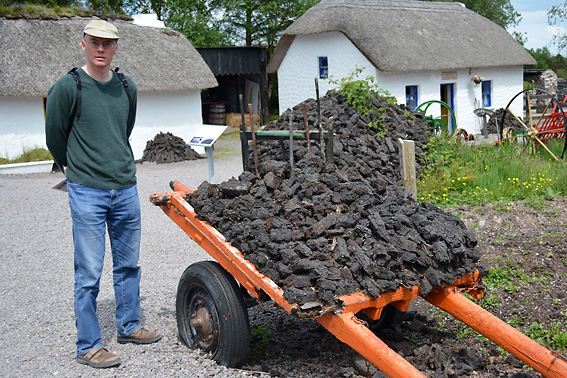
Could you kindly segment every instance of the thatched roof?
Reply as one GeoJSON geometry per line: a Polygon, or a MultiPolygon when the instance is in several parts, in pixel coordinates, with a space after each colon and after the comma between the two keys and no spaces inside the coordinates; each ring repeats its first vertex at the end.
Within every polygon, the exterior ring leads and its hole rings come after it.
{"type": "Polygon", "coordinates": [[[286,29],[268,66],[268,72],[273,73],[277,71],[295,36],[336,31],[343,33],[379,70],[389,72],[405,72],[410,71],[455,69],[467,67],[474,68],[535,64],[535,60],[505,29],[456,2],[430,2],[409,0],[323,0],[319,4],[315,5],[286,29]]]}
{"type": "MultiPolygon", "coordinates": [[[[70,19],[49,20],[31,19],[0,19],[0,36],[2,52],[0,56],[0,95],[19,96],[44,96],[56,80],[72,68],[85,65],[85,56],[80,46],[84,28],[91,18],[74,17],[70,19]]],[[[181,90],[210,88],[218,85],[213,74],[198,52],[182,34],[168,30],[136,25],[130,22],[119,20],[110,21],[118,28],[120,37],[118,53],[113,60],[112,67],[120,67],[120,71],[131,77],[136,83],[139,91],[181,90]]]]}

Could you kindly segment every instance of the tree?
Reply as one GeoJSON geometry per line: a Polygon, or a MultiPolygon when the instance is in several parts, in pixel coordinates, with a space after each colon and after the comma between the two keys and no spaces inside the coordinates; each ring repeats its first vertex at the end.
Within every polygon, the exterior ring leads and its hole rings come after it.
{"type": "Polygon", "coordinates": [[[230,28],[226,28],[231,32],[231,38],[238,43],[243,41],[246,46],[260,45],[268,47],[268,54],[271,54],[277,43],[277,41],[286,28],[311,7],[321,0],[283,0],[279,1],[269,0],[227,0],[225,3],[225,20],[230,24],[230,28]]]}
{"type": "MultiPolygon", "coordinates": [[[[562,22],[567,21],[567,1],[562,5],[558,5],[554,6],[549,10],[547,14],[548,18],[548,23],[553,26],[559,26],[562,22]]],[[[559,50],[563,50],[567,49],[567,34],[563,33],[554,36],[554,42],[559,50]]]]}
{"type": "Polygon", "coordinates": [[[536,65],[529,65],[525,68],[536,69],[549,69],[549,62],[552,57],[550,52],[547,47],[542,47],[544,48],[532,49],[528,50],[537,62],[536,65]]]}
{"type": "Polygon", "coordinates": [[[567,58],[566,58],[559,54],[552,56],[547,46],[542,48],[528,50],[535,59],[536,59],[537,63],[536,65],[529,65],[525,68],[536,69],[551,69],[556,73],[558,77],[567,78],[567,58]]]}
{"type": "Polygon", "coordinates": [[[123,0],[86,0],[85,3],[88,8],[96,12],[105,13],[124,13],[123,9],[125,4],[123,0]]]}
{"type": "Polygon", "coordinates": [[[232,42],[227,32],[227,26],[223,18],[225,1],[217,0],[149,0],[152,11],[159,7],[161,17],[157,17],[165,22],[163,23],[168,27],[184,34],[194,47],[207,47],[230,46],[232,42]]]}
{"type": "MultiPolygon", "coordinates": [[[[510,0],[458,0],[468,8],[489,19],[505,29],[511,26],[516,26],[521,20],[521,15],[517,12],[511,4],[510,0]]],[[[454,2],[454,0],[422,0],[425,1],[437,1],[454,2]]]]}
{"type": "MultiPolygon", "coordinates": [[[[183,33],[195,47],[211,47],[232,45],[255,46],[267,46],[269,55],[273,50],[278,40],[285,29],[308,9],[321,0],[174,0],[127,0],[131,13],[153,11],[166,26],[183,33]]],[[[92,1],[121,1],[119,0],[88,0],[92,1]]]]}

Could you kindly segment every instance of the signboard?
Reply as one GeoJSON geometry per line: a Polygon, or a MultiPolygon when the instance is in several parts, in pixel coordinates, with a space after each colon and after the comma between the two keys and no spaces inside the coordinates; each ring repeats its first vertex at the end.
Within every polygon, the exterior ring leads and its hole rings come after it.
{"type": "Polygon", "coordinates": [[[211,184],[215,184],[214,160],[213,159],[213,149],[212,147],[216,140],[221,136],[228,126],[208,125],[203,125],[195,134],[190,140],[187,144],[191,146],[204,148],[207,156],[208,165],[209,181],[211,184]]]}
{"type": "Polygon", "coordinates": [[[442,80],[456,80],[457,78],[457,72],[442,72],[442,80]]]}
{"type": "Polygon", "coordinates": [[[195,134],[190,140],[187,144],[192,146],[205,147],[211,147],[214,143],[222,134],[226,130],[227,126],[207,125],[203,125],[195,134]]]}

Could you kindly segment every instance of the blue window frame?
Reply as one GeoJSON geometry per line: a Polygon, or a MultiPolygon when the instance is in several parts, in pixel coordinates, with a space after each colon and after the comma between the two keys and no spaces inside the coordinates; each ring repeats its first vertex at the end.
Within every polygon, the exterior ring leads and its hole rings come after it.
{"type": "Polygon", "coordinates": [[[327,79],[328,77],[328,58],[326,57],[319,57],[319,77],[322,79],[327,79]]]}
{"type": "Polygon", "coordinates": [[[481,85],[482,91],[482,106],[486,108],[491,106],[491,99],[492,95],[491,91],[492,87],[491,85],[491,81],[483,81],[481,85]]]}
{"type": "Polygon", "coordinates": [[[418,87],[416,86],[406,86],[406,105],[410,107],[414,110],[415,110],[418,104],[418,87]]]}

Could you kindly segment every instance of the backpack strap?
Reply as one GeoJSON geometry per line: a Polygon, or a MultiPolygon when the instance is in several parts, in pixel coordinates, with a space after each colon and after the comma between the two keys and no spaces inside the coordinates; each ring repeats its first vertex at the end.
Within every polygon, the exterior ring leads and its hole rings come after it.
{"type": "Polygon", "coordinates": [[[74,67],[67,73],[72,75],[72,76],[76,82],[77,86],[77,93],[76,106],[71,116],[71,120],[74,120],[76,116],[76,118],[80,118],[81,112],[81,90],[82,86],[80,77],[77,71],[77,67],[74,67]]]}
{"type": "Polygon", "coordinates": [[[128,97],[129,103],[129,109],[130,113],[133,112],[133,108],[134,108],[132,96],[129,89],[128,88],[128,83],[123,73],[119,72],[119,67],[116,67],[115,70],[114,70],[118,77],[121,81],[128,97]]]}
{"type": "MultiPolygon", "coordinates": [[[[77,67],[74,67],[67,73],[72,75],[77,85],[77,94],[76,105],[71,116],[71,120],[74,120],[75,118],[79,119],[81,114],[81,90],[82,86],[80,76],[77,71],[77,67]]],[[[114,71],[117,75],[123,85],[129,101],[129,114],[133,113],[134,107],[132,96],[128,87],[128,83],[126,79],[124,74],[120,72],[117,66],[114,71]]]]}

